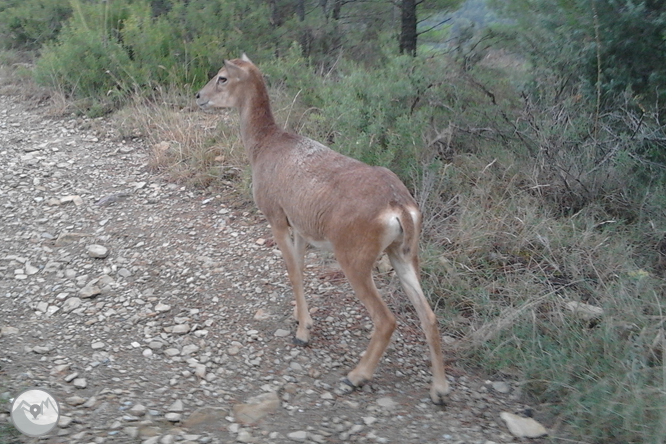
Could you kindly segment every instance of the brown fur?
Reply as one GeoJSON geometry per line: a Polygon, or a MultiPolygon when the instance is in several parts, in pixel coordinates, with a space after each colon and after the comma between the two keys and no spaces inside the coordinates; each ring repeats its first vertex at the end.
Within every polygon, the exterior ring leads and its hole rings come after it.
{"type": "Polygon", "coordinates": [[[377,258],[386,250],[408,296],[416,308],[430,348],[433,371],[433,382],[430,393],[434,403],[442,404],[449,389],[445,374],[436,317],[425,299],[419,282],[418,245],[421,217],[417,204],[397,176],[388,169],[371,166],[340,154],[308,138],[282,130],[275,123],[263,77],[256,66],[244,57],[226,62],[224,66],[197,95],[197,104],[203,108],[235,107],[239,109],[241,118],[241,136],[251,164],[254,200],[269,222],[276,242],[283,254],[296,300],[295,315],[299,323],[295,339],[296,343],[307,344],[313,322],[305,302],[303,283],[303,257],[307,243],[330,246],[356,294],[368,310],[375,328],[366,352],[355,369],[348,374],[346,382],[353,386],[359,386],[371,379],[379,360],[387,347],[396,324],[395,318],[379,295],[372,278],[372,269],[377,258]]]}

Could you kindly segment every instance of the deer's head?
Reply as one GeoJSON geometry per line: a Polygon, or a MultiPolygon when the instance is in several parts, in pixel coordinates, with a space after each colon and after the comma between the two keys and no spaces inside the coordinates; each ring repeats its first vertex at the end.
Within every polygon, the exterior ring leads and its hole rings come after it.
{"type": "Polygon", "coordinates": [[[241,90],[247,83],[248,78],[250,75],[250,70],[254,65],[244,53],[240,59],[229,60],[225,60],[224,65],[219,71],[196,95],[196,101],[198,106],[205,110],[217,108],[236,108],[241,106],[240,100],[244,95],[241,90]]]}

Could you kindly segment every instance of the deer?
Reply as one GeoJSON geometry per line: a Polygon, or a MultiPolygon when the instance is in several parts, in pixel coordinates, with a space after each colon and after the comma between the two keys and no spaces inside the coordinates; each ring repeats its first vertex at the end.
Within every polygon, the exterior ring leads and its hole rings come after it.
{"type": "Polygon", "coordinates": [[[373,327],[368,346],[355,368],[341,381],[353,390],[371,381],[380,360],[388,346],[397,324],[396,318],[378,292],[372,274],[377,259],[385,252],[418,316],[429,347],[433,377],[429,395],[434,404],[443,405],[450,390],[445,371],[437,319],[421,288],[418,251],[422,216],[416,201],[395,173],[384,167],[372,166],[339,153],[318,142],[279,127],[273,115],[267,87],[261,72],[244,53],[240,59],[225,60],[223,66],[196,95],[196,103],[203,111],[234,107],[240,113],[240,136],[251,166],[253,199],[269,223],[274,240],[282,254],[295,299],[294,316],[298,324],[293,343],[302,346],[308,345],[313,322],[304,293],[303,273],[305,252],[308,245],[332,251],[355,294],[368,311],[373,327]]]}

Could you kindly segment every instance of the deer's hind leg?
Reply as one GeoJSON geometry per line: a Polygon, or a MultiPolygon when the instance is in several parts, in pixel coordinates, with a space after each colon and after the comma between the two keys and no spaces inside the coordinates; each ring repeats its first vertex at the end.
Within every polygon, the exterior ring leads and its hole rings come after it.
{"type": "Polygon", "coordinates": [[[304,293],[303,277],[304,259],[304,255],[307,244],[305,240],[296,232],[290,235],[288,224],[285,217],[284,221],[271,221],[272,233],[279,248],[282,253],[293,290],[296,304],[294,311],[294,315],[298,322],[298,326],[296,334],[294,338],[294,343],[298,345],[307,345],[310,339],[310,330],[313,325],[313,321],[310,315],[304,293]]]}
{"type": "Polygon", "coordinates": [[[392,265],[396,272],[403,288],[416,310],[430,350],[433,378],[430,392],[431,400],[438,405],[444,404],[446,395],[451,391],[446,377],[441,346],[441,339],[437,324],[437,319],[422,291],[418,274],[418,259],[415,252],[407,254],[403,253],[400,246],[393,246],[386,250],[392,265]]]}
{"type": "Polygon", "coordinates": [[[347,376],[346,383],[355,387],[361,386],[372,379],[375,370],[390,341],[392,334],[396,327],[396,321],[395,317],[381,297],[372,278],[372,270],[377,255],[370,255],[364,259],[357,256],[352,258],[348,255],[335,255],[338,260],[356,295],[368,311],[374,326],[373,332],[368,346],[365,353],[357,365],[347,376]]]}

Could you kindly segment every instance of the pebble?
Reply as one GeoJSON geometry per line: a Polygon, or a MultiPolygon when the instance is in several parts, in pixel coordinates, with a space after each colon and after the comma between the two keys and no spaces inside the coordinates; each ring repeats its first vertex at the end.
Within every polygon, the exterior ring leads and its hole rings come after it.
{"type": "Polygon", "coordinates": [[[296,432],[291,432],[287,434],[287,436],[290,440],[298,442],[304,442],[308,439],[308,435],[307,431],[294,431],[296,432]]]}
{"type": "Polygon", "coordinates": [[[168,411],[171,412],[183,412],[184,410],[183,402],[180,400],[176,400],[169,406],[168,411]]]}
{"type": "Polygon", "coordinates": [[[167,421],[174,422],[179,422],[181,419],[183,414],[170,412],[165,414],[165,418],[167,421]]]}
{"type": "Polygon", "coordinates": [[[101,245],[96,244],[92,244],[87,247],[87,251],[90,257],[95,258],[103,259],[107,257],[109,255],[109,251],[108,248],[101,245]]]}

